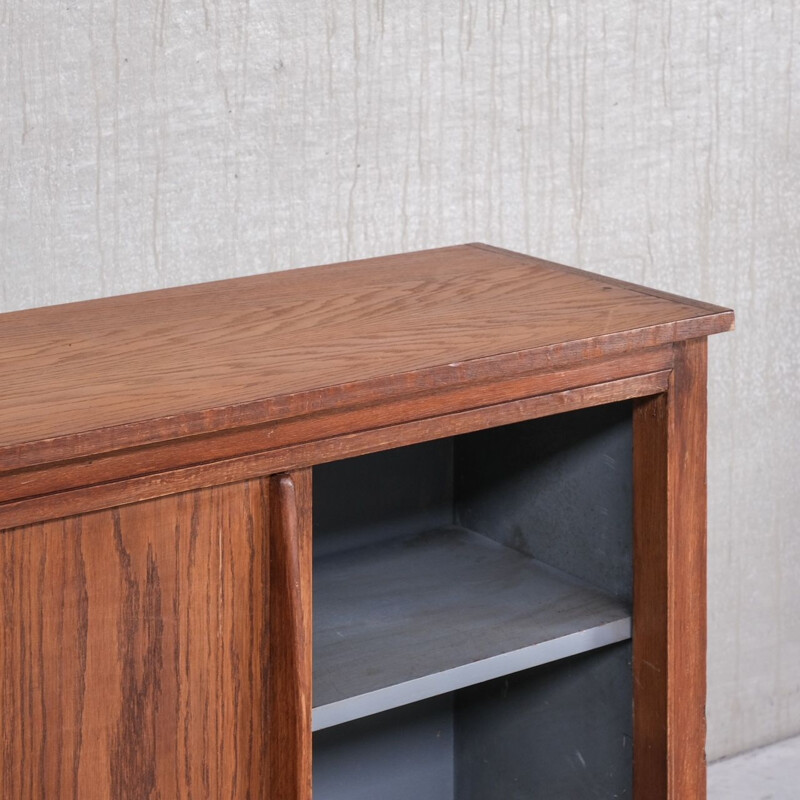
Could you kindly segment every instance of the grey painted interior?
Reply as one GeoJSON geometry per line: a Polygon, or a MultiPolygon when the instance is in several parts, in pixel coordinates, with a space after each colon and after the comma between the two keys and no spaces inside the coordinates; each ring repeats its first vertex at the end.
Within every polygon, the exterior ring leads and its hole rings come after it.
{"type": "Polygon", "coordinates": [[[315,726],[315,797],[319,800],[493,800],[628,797],[630,792],[631,684],[629,643],[605,645],[630,636],[632,508],[631,473],[631,405],[621,403],[314,467],[315,633],[315,726]],[[417,699],[458,688],[457,692],[421,702],[417,699]],[[506,657],[514,662],[501,665],[506,678],[492,671],[506,657]],[[544,652],[559,641],[560,652],[544,652]]]}
{"type": "Polygon", "coordinates": [[[632,719],[630,658],[630,643],[622,643],[428,700],[314,733],[314,800],[602,800],[631,797],[632,760],[631,745],[632,719]]]}
{"type": "Polygon", "coordinates": [[[632,694],[629,643],[622,643],[458,692],[455,705],[456,777],[456,800],[605,800],[631,797],[632,769],[632,694]]]}
{"type": "Polygon", "coordinates": [[[452,695],[444,695],[436,698],[314,733],[313,779],[315,800],[454,800],[454,755],[452,695]]]}
{"type": "Polygon", "coordinates": [[[406,534],[417,533],[451,523],[453,519],[453,440],[448,438],[315,466],[313,473],[314,556],[318,558],[340,551],[406,534]]]}
{"type": "Polygon", "coordinates": [[[314,729],[319,729],[629,638],[630,612],[627,604],[479,534],[453,525],[329,556],[317,561],[314,588],[314,706],[314,729]]]}
{"type": "Polygon", "coordinates": [[[632,591],[632,409],[629,401],[592,408],[465,435],[455,440],[455,491],[458,522],[580,578],[619,597],[630,599],[632,591]]]}

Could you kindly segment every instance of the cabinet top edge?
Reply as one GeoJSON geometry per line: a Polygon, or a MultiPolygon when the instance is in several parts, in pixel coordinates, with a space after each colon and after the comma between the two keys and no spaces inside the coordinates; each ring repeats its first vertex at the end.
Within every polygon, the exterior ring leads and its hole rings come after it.
{"type": "Polygon", "coordinates": [[[448,386],[467,385],[533,370],[557,370],[581,360],[616,355],[733,329],[733,311],[481,244],[469,244],[0,314],[0,473],[65,460],[350,406],[432,391],[448,386]]]}

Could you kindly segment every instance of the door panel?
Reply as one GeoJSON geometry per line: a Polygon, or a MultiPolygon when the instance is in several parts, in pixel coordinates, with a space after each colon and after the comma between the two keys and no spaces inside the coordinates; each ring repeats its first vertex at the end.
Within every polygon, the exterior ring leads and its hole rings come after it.
{"type": "MultiPolygon", "coordinates": [[[[270,503],[277,477],[193,491],[75,517],[0,531],[0,717],[3,729],[0,769],[2,796],[30,800],[53,797],[135,799],[270,797],[269,728],[290,710],[271,687],[273,663],[296,657],[297,645],[285,626],[293,621],[284,612],[270,624],[270,520],[280,519],[279,498],[270,503]]],[[[277,552],[286,559],[286,543],[277,552]]]]}

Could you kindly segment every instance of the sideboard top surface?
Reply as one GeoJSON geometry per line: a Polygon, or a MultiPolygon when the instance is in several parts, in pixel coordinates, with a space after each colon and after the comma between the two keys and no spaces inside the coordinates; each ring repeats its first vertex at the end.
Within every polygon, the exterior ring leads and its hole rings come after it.
{"type": "Polygon", "coordinates": [[[438,249],[0,314],[0,471],[228,429],[450,386],[491,380],[515,370],[558,369],[579,360],[618,354],[731,329],[733,312],[484,245],[463,245],[438,249]]]}

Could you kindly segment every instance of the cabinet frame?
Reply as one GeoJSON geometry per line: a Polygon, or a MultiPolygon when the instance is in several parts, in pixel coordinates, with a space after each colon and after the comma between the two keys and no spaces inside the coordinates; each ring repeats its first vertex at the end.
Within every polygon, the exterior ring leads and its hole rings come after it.
{"type": "MultiPolygon", "coordinates": [[[[269,671],[266,707],[268,794],[276,800],[311,800],[311,624],[311,466],[386,449],[623,400],[633,400],[634,547],[633,646],[634,797],[643,800],[705,799],[706,513],[707,335],[732,328],[732,311],[594,276],[571,269],[480,245],[414,255],[414,274],[468,255],[476,263],[507,265],[513,281],[524,265],[533,264],[545,277],[553,275],[586,293],[616,292],[633,320],[611,331],[599,317],[596,333],[541,346],[348,383],[344,378],[334,387],[237,406],[237,425],[224,413],[165,420],[162,425],[138,422],[117,434],[84,431],[31,443],[0,445],[0,536],[55,520],[78,520],[94,513],[245,481],[262,481],[269,493],[269,671]],[[634,304],[636,292],[662,304],[650,303],[664,317],[642,322],[634,304]]],[[[14,781],[14,748],[23,745],[4,722],[6,780],[14,781]]],[[[14,687],[3,696],[4,709],[13,705],[14,687]]],[[[356,291],[357,283],[346,276],[342,291],[356,291]]],[[[7,626],[2,646],[16,647],[7,626]]],[[[314,285],[300,270],[297,287],[314,285]]],[[[6,574],[14,575],[14,558],[5,561],[6,574]]],[[[236,692],[233,681],[223,691],[236,692]]]]}

